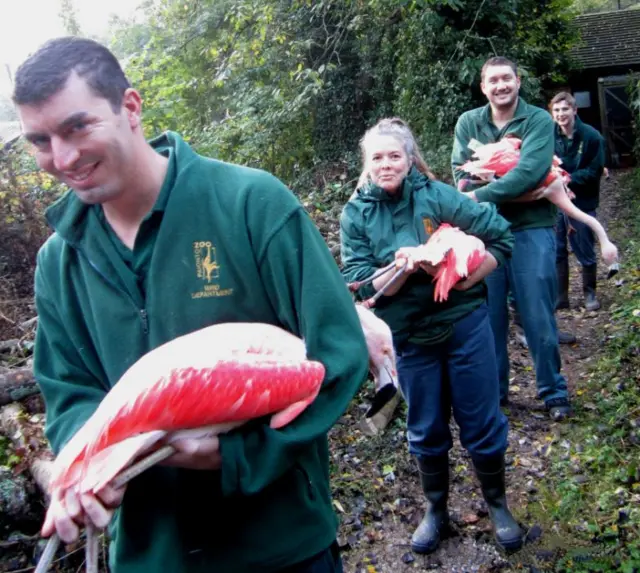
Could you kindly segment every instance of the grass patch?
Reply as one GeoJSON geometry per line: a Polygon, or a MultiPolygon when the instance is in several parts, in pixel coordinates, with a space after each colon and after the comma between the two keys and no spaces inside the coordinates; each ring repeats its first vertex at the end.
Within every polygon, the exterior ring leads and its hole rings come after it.
{"type": "Polygon", "coordinates": [[[587,378],[581,381],[574,400],[576,416],[572,423],[561,426],[562,439],[570,443],[570,449],[557,448],[550,454],[553,464],[544,483],[540,483],[540,500],[528,507],[529,514],[537,520],[550,535],[543,535],[542,545],[554,550],[553,571],[611,571],[631,573],[640,569],[640,197],[640,169],[621,180],[622,195],[620,204],[627,207],[618,212],[611,234],[621,252],[622,269],[619,278],[624,280],[616,293],[616,303],[609,308],[609,322],[602,333],[602,355],[590,369],[587,378]]]}

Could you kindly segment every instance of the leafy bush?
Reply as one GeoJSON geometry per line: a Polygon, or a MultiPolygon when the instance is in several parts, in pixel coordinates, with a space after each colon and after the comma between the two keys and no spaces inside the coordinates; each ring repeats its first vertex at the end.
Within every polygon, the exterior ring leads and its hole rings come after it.
{"type": "Polygon", "coordinates": [[[551,454],[552,469],[540,509],[542,519],[550,519],[567,547],[583,546],[583,550],[570,550],[560,565],[573,572],[594,571],[632,573],[640,569],[640,394],[637,389],[640,378],[640,266],[640,205],[632,199],[640,188],[640,170],[621,184],[624,191],[620,202],[630,208],[617,214],[615,235],[616,241],[624,247],[621,253],[624,262],[623,281],[616,294],[617,302],[609,308],[610,320],[602,334],[603,354],[581,382],[575,401],[577,417],[563,436],[570,448],[568,455],[559,448],[551,454]],[[589,475],[588,480],[577,480],[580,475],[589,475]]]}
{"type": "Polygon", "coordinates": [[[329,171],[341,163],[349,166],[346,179],[350,182],[355,174],[351,168],[359,140],[367,128],[382,116],[399,115],[408,121],[421,142],[426,157],[439,177],[449,179],[452,130],[458,116],[465,110],[486,102],[478,87],[481,64],[491,55],[505,55],[518,61],[523,79],[523,95],[532,103],[545,104],[545,89],[563,80],[570,65],[568,53],[575,39],[571,22],[572,0],[403,0],[263,0],[205,0],[195,3],[161,0],[147,9],[150,16],[145,24],[117,23],[112,44],[126,64],[127,72],[145,100],[145,125],[149,136],[169,128],[182,132],[199,150],[222,159],[267,169],[295,188],[313,183],[312,171],[329,171]]]}
{"type": "Polygon", "coordinates": [[[26,297],[31,296],[36,253],[50,233],[43,216],[45,208],[58,197],[62,188],[53,177],[38,169],[22,141],[18,140],[12,147],[0,152],[0,243],[3,247],[0,251],[0,273],[11,282],[11,291],[15,296],[26,297]]]}

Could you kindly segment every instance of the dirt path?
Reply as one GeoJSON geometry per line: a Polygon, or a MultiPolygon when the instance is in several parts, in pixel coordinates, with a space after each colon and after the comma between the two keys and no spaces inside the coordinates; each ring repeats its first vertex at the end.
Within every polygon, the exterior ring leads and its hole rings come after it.
{"type": "MultiPolygon", "coordinates": [[[[382,437],[370,438],[362,435],[355,427],[366,405],[357,400],[332,434],[333,460],[335,467],[334,493],[342,520],[340,538],[346,573],[396,573],[413,570],[439,570],[452,572],[511,571],[546,561],[553,556],[548,547],[554,531],[541,531],[528,512],[528,504],[538,502],[538,485],[545,480],[549,462],[546,454],[550,447],[568,448],[570,444],[562,437],[568,422],[554,423],[548,417],[541,401],[536,398],[535,379],[528,351],[518,342],[513,327],[510,343],[511,367],[511,404],[507,411],[510,427],[507,461],[508,497],[512,510],[521,523],[530,528],[531,537],[545,536],[545,550],[536,542],[528,544],[524,550],[507,558],[495,550],[490,534],[490,522],[466,452],[456,443],[451,453],[452,467],[450,502],[454,534],[431,556],[420,556],[411,552],[409,544],[411,534],[423,515],[424,502],[415,468],[407,452],[403,422],[405,412],[400,410],[382,437]]],[[[570,256],[571,309],[558,313],[559,328],[571,330],[577,337],[577,344],[561,347],[564,374],[568,381],[571,397],[580,392],[581,382],[590,363],[598,358],[607,320],[607,309],[615,299],[615,281],[605,281],[605,265],[599,265],[598,295],[602,308],[596,312],[586,312],[582,305],[581,272],[574,256],[570,256]]],[[[610,180],[603,181],[598,219],[607,227],[617,209],[618,174],[614,173],[610,180]]],[[[457,427],[452,422],[452,429],[457,437],[457,427]]],[[[556,539],[557,546],[562,546],[562,539],[556,539]]]]}

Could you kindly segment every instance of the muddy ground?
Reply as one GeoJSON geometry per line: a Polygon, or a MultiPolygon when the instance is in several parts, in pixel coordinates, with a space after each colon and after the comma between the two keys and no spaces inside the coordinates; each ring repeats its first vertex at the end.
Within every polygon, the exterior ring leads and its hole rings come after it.
{"type": "MultiPolygon", "coordinates": [[[[372,395],[372,387],[369,383],[359,394],[331,434],[333,486],[336,510],[341,520],[339,538],[346,573],[397,573],[414,570],[437,570],[455,572],[512,571],[534,571],[553,570],[554,558],[568,548],[552,529],[541,528],[529,512],[531,504],[540,505],[539,486],[545,481],[549,462],[546,455],[550,447],[565,448],[563,434],[572,422],[552,423],[537,397],[532,364],[527,351],[513,329],[510,344],[512,363],[511,402],[507,412],[510,424],[507,477],[509,502],[516,517],[529,531],[530,543],[516,555],[506,556],[498,552],[492,542],[486,508],[471,469],[470,460],[457,441],[457,428],[453,419],[451,425],[456,441],[451,457],[452,470],[450,508],[453,524],[453,535],[442,542],[440,549],[428,557],[412,554],[409,544],[411,535],[421,518],[424,506],[416,469],[407,452],[404,424],[404,404],[400,405],[393,420],[380,437],[365,436],[358,427],[372,395]]],[[[609,305],[616,299],[615,281],[605,281],[603,265],[599,272],[599,296],[602,307],[598,312],[586,312],[582,306],[581,277],[575,258],[571,257],[571,309],[558,314],[560,328],[572,330],[578,339],[576,344],[561,347],[563,368],[572,396],[580,391],[581,381],[589,364],[598,359],[609,305]]],[[[42,500],[32,487],[31,519],[0,530],[0,571],[31,571],[42,545],[37,545],[37,530],[43,507],[42,500]]],[[[606,228],[617,211],[618,175],[614,173],[611,179],[603,182],[600,218],[606,228]]],[[[335,255],[337,236],[336,208],[317,215],[316,219],[335,255]]],[[[32,444],[41,443],[42,403],[35,397],[24,402],[30,417],[26,420],[34,432],[32,444]]],[[[4,318],[15,324],[32,316],[33,308],[27,300],[1,309],[4,318]]],[[[76,553],[57,562],[59,571],[77,571],[82,564],[81,544],[67,548],[76,553]]],[[[18,465],[15,480],[28,478],[25,463],[18,465]]],[[[14,365],[24,365],[26,358],[13,360],[14,365]]]]}

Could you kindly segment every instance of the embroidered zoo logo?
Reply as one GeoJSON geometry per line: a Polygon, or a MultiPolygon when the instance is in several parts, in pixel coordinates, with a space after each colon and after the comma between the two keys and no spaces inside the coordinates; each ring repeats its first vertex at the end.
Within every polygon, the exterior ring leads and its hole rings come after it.
{"type": "Polygon", "coordinates": [[[210,241],[202,241],[198,242],[194,242],[194,253],[196,265],[197,277],[203,279],[210,283],[214,279],[219,278],[219,267],[216,261],[216,250],[210,241]]]}
{"type": "Polygon", "coordinates": [[[432,222],[430,218],[424,216],[423,221],[423,225],[425,232],[428,238],[434,231],[434,227],[432,222]]]}
{"type": "Polygon", "coordinates": [[[197,292],[191,294],[193,299],[213,297],[230,296],[233,292],[232,288],[223,289],[218,282],[220,275],[221,268],[217,260],[216,249],[211,241],[194,241],[193,248],[196,271],[197,278],[204,282],[203,289],[197,292]]]}

